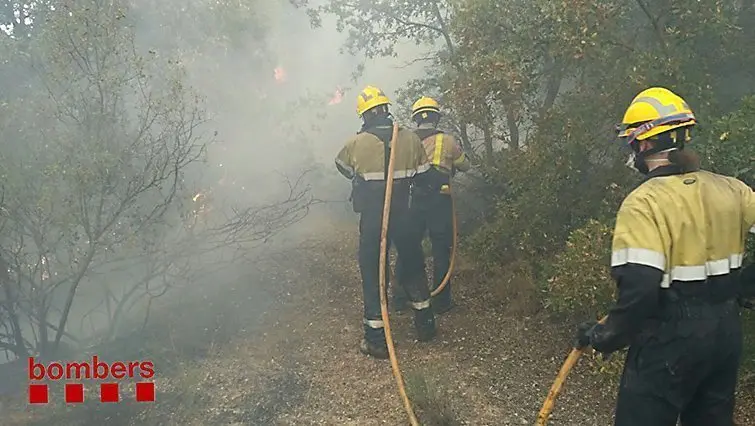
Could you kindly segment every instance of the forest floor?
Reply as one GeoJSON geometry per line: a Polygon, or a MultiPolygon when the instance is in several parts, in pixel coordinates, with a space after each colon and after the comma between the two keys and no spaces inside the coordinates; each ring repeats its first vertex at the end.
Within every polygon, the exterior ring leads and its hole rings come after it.
{"type": "MultiPolygon", "coordinates": [[[[311,244],[278,255],[275,262],[266,264],[251,272],[256,278],[242,284],[209,283],[202,297],[156,315],[148,334],[122,348],[110,348],[121,356],[137,345],[156,360],[157,401],[152,404],[125,402],[117,404],[88,403],[72,406],[28,406],[22,403],[3,416],[2,425],[123,425],[233,425],[408,425],[388,361],[369,358],[359,354],[362,309],[360,280],[356,260],[356,226],[321,225],[311,244]]],[[[416,342],[410,312],[391,315],[399,362],[423,426],[459,425],[532,425],[543,400],[569,349],[574,324],[549,318],[539,307],[537,289],[514,271],[493,277],[478,276],[472,264],[461,259],[454,277],[455,309],[437,318],[439,333],[434,343],[416,342]]],[[[594,358],[585,357],[571,374],[556,405],[549,425],[611,426],[616,384],[614,375],[596,373],[594,358]]],[[[755,405],[751,396],[740,396],[738,419],[741,425],[755,424],[755,405]]]]}

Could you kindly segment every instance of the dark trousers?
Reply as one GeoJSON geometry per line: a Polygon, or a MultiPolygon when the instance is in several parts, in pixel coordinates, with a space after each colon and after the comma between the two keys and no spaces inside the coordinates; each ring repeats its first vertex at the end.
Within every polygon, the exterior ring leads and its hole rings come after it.
{"type": "MultiPolygon", "coordinates": [[[[432,246],[433,266],[433,275],[431,290],[438,288],[448,272],[450,265],[450,259],[453,243],[453,208],[450,195],[432,192],[434,193],[419,193],[414,196],[412,202],[412,213],[415,217],[414,222],[420,235],[420,241],[428,232],[432,246]]],[[[448,282],[442,291],[436,297],[434,302],[442,306],[450,304],[452,300],[451,291],[451,282],[450,277],[448,282]]],[[[397,261],[396,274],[399,281],[403,280],[403,261],[399,254],[397,261]]],[[[406,297],[399,288],[394,288],[394,303],[403,303],[406,297]]]]}
{"type": "MultiPolygon", "coordinates": [[[[420,239],[407,208],[402,206],[391,211],[388,234],[388,248],[392,242],[403,259],[404,277],[400,283],[407,295],[415,312],[415,326],[420,334],[434,330],[434,322],[426,276],[424,269],[424,262],[420,239]]],[[[381,315],[379,281],[379,262],[382,221],[382,205],[375,204],[372,208],[366,209],[360,215],[359,265],[363,283],[364,303],[364,322],[365,338],[370,342],[376,344],[385,344],[384,326],[381,315]]],[[[386,261],[386,289],[389,281],[389,262],[386,261]]]]}
{"type": "Polygon", "coordinates": [[[676,426],[679,418],[683,426],[732,426],[735,400],[735,391],[742,347],[742,336],[738,305],[733,300],[722,304],[697,306],[684,311],[698,313],[662,322],[653,332],[643,333],[629,349],[620,386],[616,410],[615,426],[676,426]]]}

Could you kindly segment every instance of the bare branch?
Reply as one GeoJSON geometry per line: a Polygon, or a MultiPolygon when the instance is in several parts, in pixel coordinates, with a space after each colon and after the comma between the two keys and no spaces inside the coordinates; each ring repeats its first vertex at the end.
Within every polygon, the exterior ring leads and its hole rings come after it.
{"type": "Polygon", "coordinates": [[[659,23],[660,17],[654,17],[650,11],[647,5],[643,0],[636,0],[636,2],[643,12],[647,17],[655,31],[659,43],[663,50],[666,51],[668,50],[668,46],[664,34],[664,32],[659,23]]]}

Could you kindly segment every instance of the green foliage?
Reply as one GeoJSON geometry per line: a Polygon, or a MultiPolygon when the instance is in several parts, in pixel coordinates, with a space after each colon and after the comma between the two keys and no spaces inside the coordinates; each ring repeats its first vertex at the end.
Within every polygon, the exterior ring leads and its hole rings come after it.
{"type": "Polygon", "coordinates": [[[755,311],[745,311],[742,315],[743,331],[744,335],[743,344],[742,365],[742,369],[748,372],[747,376],[745,378],[750,386],[755,386],[755,311]]]}
{"type": "MultiPolygon", "coordinates": [[[[489,212],[463,244],[484,269],[517,260],[529,261],[539,280],[547,282],[547,304],[557,311],[593,316],[605,312],[614,287],[608,275],[611,221],[623,198],[639,183],[639,176],[624,167],[619,143],[615,141],[615,126],[634,95],[650,86],[666,86],[684,97],[696,113],[699,123],[694,144],[708,170],[738,177],[754,186],[755,101],[747,96],[755,92],[755,52],[752,47],[755,12],[750,4],[732,0],[633,1],[472,0],[440,2],[448,13],[440,20],[421,21],[431,25],[445,23],[434,36],[445,45],[436,51],[427,78],[412,82],[405,91],[407,99],[425,92],[441,98],[466,150],[475,151],[483,181],[469,184],[468,194],[484,194],[489,212]]],[[[425,43],[433,33],[413,19],[428,19],[423,3],[412,10],[408,3],[331,0],[318,12],[335,14],[340,28],[350,33],[348,47],[372,57],[393,54],[393,45],[402,39],[425,43]]]]}
{"type": "MultiPolygon", "coordinates": [[[[590,220],[586,226],[575,230],[570,233],[566,246],[562,252],[555,256],[548,285],[547,304],[555,311],[561,313],[578,313],[583,316],[595,317],[605,314],[607,305],[612,301],[613,284],[608,274],[610,250],[611,223],[607,221],[602,222],[590,220]]],[[[711,124],[705,127],[694,140],[693,146],[700,155],[705,168],[714,172],[737,177],[751,184],[755,181],[755,147],[749,142],[755,139],[755,97],[746,97],[741,103],[740,108],[717,119],[711,120],[711,124]]],[[[748,253],[753,253],[751,245],[748,253]]]]}
{"type": "Polygon", "coordinates": [[[712,122],[700,139],[700,143],[696,150],[700,153],[702,161],[711,170],[727,175],[736,177],[752,186],[755,186],[755,139],[755,96],[749,96],[742,100],[738,109],[712,122]]]}
{"type": "Polygon", "coordinates": [[[578,115],[572,119],[563,114],[559,116],[553,114],[550,125],[568,132],[556,141],[546,137],[551,134],[549,128],[541,128],[541,134],[533,138],[528,150],[509,153],[486,170],[491,187],[503,188],[495,208],[495,216],[469,238],[470,249],[486,264],[522,258],[531,260],[537,270],[543,259],[556,253],[562,248],[571,231],[584,225],[589,219],[613,214],[629,189],[637,180],[612,152],[615,148],[590,134],[591,125],[578,115]]]}
{"type": "Polygon", "coordinates": [[[613,228],[612,224],[589,220],[585,226],[574,231],[570,235],[565,249],[555,257],[551,271],[552,275],[547,283],[547,305],[557,313],[573,313],[585,318],[599,318],[607,313],[607,309],[613,300],[615,286],[610,277],[610,251],[613,228]]]}
{"type": "MultiPolygon", "coordinates": [[[[167,0],[156,3],[145,0],[135,0],[131,13],[135,22],[140,23],[141,35],[152,48],[164,51],[180,51],[183,61],[200,61],[208,57],[238,49],[258,50],[264,48],[259,42],[265,39],[270,29],[269,21],[280,2],[269,1],[191,0],[167,0]]],[[[205,65],[212,69],[218,69],[218,62],[205,65]]],[[[254,52],[257,57],[259,52],[254,52]]]]}
{"type": "MultiPolygon", "coordinates": [[[[2,344],[9,340],[18,355],[29,346],[44,352],[48,342],[60,343],[79,286],[95,275],[94,271],[113,260],[113,253],[128,251],[131,256],[175,231],[180,203],[176,200],[189,195],[184,192],[185,171],[203,154],[206,141],[196,131],[204,119],[196,96],[183,83],[182,69],[174,63],[138,53],[135,43],[135,32],[127,17],[127,6],[114,1],[84,0],[60,8],[24,45],[14,43],[17,65],[28,74],[19,82],[29,89],[12,93],[0,106],[6,138],[0,139],[0,165],[4,193],[5,225],[0,234],[0,256],[9,264],[14,282],[21,294],[12,298],[18,306],[4,306],[10,317],[22,315],[35,318],[35,330],[12,336],[3,333],[2,344]],[[48,338],[48,323],[55,323],[54,338],[48,338]]],[[[1,283],[6,291],[12,291],[9,283],[1,283]]]]}
{"type": "Polygon", "coordinates": [[[395,47],[398,42],[407,39],[419,44],[431,44],[444,30],[443,16],[446,12],[445,1],[429,0],[419,0],[410,2],[393,0],[373,2],[367,2],[356,0],[332,0],[322,5],[307,9],[314,27],[322,26],[322,14],[328,14],[337,17],[336,25],[339,31],[349,30],[345,47],[353,54],[362,53],[371,58],[386,56],[395,56],[395,47]]]}
{"type": "Polygon", "coordinates": [[[495,133],[514,135],[525,130],[524,149],[513,152],[502,150],[484,171],[488,187],[500,195],[495,206],[496,213],[469,240],[471,250],[486,265],[524,256],[539,264],[560,250],[572,231],[581,227],[590,219],[613,216],[622,198],[638,183],[638,176],[622,166],[619,144],[615,140],[614,126],[633,96],[648,85],[664,85],[684,95],[701,120],[700,134],[695,143],[704,152],[708,165],[747,180],[753,158],[751,145],[747,144],[752,101],[718,121],[709,119],[738,105],[741,93],[728,95],[733,79],[749,87],[753,81],[736,70],[753,62],[752,53],[743,54],[745,36],[731,24],[742,17],[729,2],[704,1],[660,2],[649,10],[643,2],[578,2],[563,8],[560,2],[509,2],[506,7],[517,13],[496,13],[497,2],[479,0],[457,11],[453,26],[460,41],[459,58],[473,71],[457,84],[459,91],[449,95],[460,102],[480,104],[482,98],[494,115],[495,133]],[[712,132],[726,136],[724,143],[712,143],[712,132]],[[517,110],[516,126],[508,116],[511,107],[517,110]],[[715,13],[699,14],[700,7],[710,7],[715,13]],[[731,165],[725,158],[737,158],[731,165]]]}

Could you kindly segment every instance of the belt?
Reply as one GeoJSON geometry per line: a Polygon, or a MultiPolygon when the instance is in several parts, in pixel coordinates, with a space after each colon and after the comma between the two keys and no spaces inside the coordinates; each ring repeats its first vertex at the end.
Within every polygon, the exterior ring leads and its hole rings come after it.
{"type": "Polygon", "coordinates": [[[663,290],[661,298],[661,317],[666,319],[675,318],[708,318],[721,316],[737,305],[738,290],[734,281],[719,281],[715,282],[705,281],[706,282],[672,284],[671,288],[663,290]]]}
{"type": "Polygon", "coordinates": [[[674,303],[681,302],[697,304],[717,304],[736,299],[739,294],[739,290],[735,279],[725,280],[708,280],[703,282],[683,283],[673,283],[670,288],[663,290],[662,295],[662,301],[666,303],[674,303]]]}

